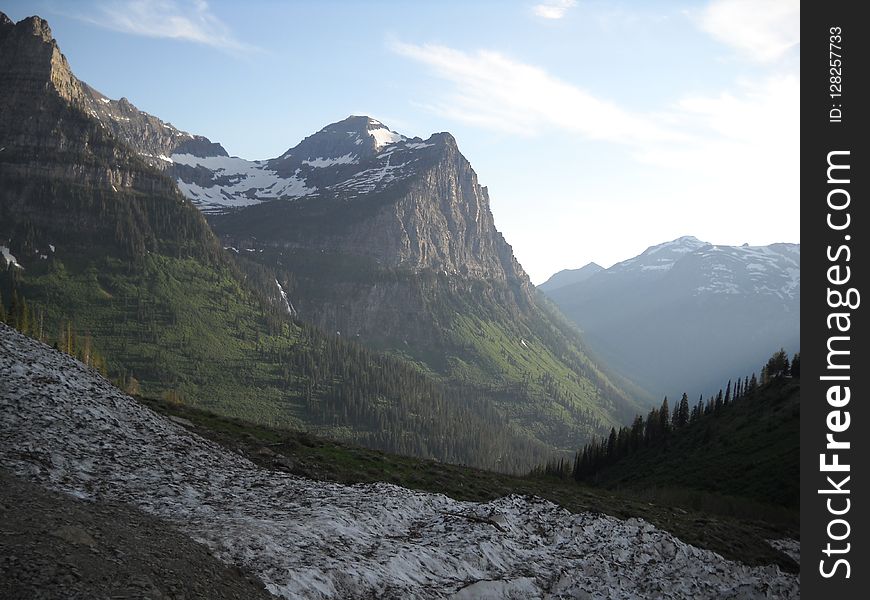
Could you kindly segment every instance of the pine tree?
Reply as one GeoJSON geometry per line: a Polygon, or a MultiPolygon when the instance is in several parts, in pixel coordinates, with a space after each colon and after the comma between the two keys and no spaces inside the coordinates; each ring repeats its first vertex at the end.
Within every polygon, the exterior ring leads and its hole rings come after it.
{"type": "Polygon", "coordinates": [[[675,407],[675,411],[676,419],[674,424],[676,428],[681,428],[687,425],[690,420],[690,413],[688,397],[686,393],[684,392],[680,401],[677,407],[675,407]]]}
{"type": "Polygon", "coordinates": [[[766,379],[762,378],[764,383],[771,379],[777,379],[785,377],[789,374],[789,361],[788,356],[784,349],[781,348],[769,359],[765,368],[767,377],[766,379]]]}
{"type": "Polygon", "coordinates": [[[606,451],[607,455],[607,462],[614,462],[616,459],[616,444],[617,436],[615,428],[612,427],[608,438],[606,451]]]}
{"type": "Polygon", "coordinates": [[[670,423],[671,415],[669,408],[667,396],[664,397],[659,413],[660,419],[659,429],[662,436],[666,436],[670,431],[671,427],[670,423]]]}

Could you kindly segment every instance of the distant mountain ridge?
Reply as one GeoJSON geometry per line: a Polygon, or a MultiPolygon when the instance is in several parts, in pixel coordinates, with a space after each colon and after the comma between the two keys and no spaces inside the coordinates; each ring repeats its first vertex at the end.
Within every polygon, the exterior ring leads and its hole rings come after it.
{"type": "Polygon", "coordinates": [[[649,391],[652,399],[689,391],[703,392],[736,374],[749,371],[779,346],[793,353],[799,350],[800,314],[800,244],[774,244],[767,246],[728,246],[708,244],[689,235],[648,248],[644,253],[600,271],[586,280],[548,291],[548,295],[583,331],[593,350],[624,375],[649,391]],[[709,371],[712,364],[718,372],[709,371]]]}
{"type": "Polygon", "coordinates": [[[594,262],[591,262],[578,269],[565,269],[556,273],[543,283],[537,286],[540,291],[548,292],[575,283],[584,281],[605,268],[594,262]]]}

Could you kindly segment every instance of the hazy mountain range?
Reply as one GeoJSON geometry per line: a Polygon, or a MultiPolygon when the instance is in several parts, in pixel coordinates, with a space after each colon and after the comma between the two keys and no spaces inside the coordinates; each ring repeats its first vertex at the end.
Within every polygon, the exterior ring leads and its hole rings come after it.
{"type": "Polygon", "coordinates": [[[706,395],[721,387],[728,379],[748,375],[776,349],[785,348],[790,354],[799,351],[800,315],[800,244],[783,244],[756,247],[713,245],[688,236],[648,248],[640,255],[594,273],[580,281],[569,281],[570,272],[562,271],[540,287],[579,328],[592,349],[600,358],[660,400],[662,395],[679,396],[683,391],[706,395]]]}

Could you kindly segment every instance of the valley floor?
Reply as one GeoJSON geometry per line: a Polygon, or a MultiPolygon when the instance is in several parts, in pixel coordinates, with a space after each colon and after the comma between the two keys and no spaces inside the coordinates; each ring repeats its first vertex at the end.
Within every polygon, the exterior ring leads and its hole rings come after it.
{"type": "MultiPolygon", "coordinates": [[[[255,574],[272,594],[287,598],[780,598],[799,597],[799,579],[775,566],[748,567],[686,543],[640,519],[622,520],[595,513],[574,514],[550,502],[531,496],[509,496],[485,503],[466,502],[383,483],[348,485],[316,481],[262,468],[142,406],[69,357],[0,324],[0,466],[28,480],[86,501],[122,502],[171,524],[210,550],[219,560],[255,574]]],[[[0,557],[4,568],[20,568],[6,555],[0,557]]]]}

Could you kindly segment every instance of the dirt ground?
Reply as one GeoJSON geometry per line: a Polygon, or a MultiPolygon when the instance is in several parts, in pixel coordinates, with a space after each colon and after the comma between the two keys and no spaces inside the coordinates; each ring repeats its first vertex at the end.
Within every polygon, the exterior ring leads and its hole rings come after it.
{"type": "Polygon", "coordinates": [[[193,541],[163,521],[123,504],[85,502],[70,496],[47,491],[0,468],[0,598],[7,600],[43,599],[150,599],[183,600],[200,598],[233,600],[273,598],[258,581],[235,568],[224,564],[211,555],[206,547],[193,541]]]}

